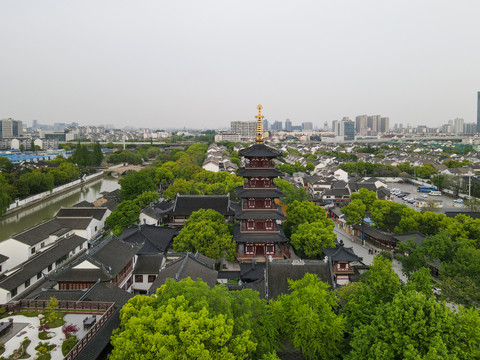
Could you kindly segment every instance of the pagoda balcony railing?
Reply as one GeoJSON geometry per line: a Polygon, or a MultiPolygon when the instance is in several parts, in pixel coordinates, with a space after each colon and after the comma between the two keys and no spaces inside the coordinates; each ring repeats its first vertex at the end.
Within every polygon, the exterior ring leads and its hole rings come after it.
{"type": "Polygon", "coordinates": [[[263,183],[257,181],[257,183],[253,185],[247,182],[244,183],[244,189],[266,189],[277,188],[277,185],[272,182],[268,185],[266,185],[263,183]]]}
{"type": "Polygon", "coordinates": [[[240,231],[243,233],[278,233],[280,232],[280,228],[279,225],[275,224],[274,223],[272,228],[261,228],[261,229],[254,227],[255,228],[250,228],[245,224],[241,224],[240,227],[240,231]]]}
{"type": "Polygon", "coordinates": [[[248,206],[248,204],[246,203],[242,203],[242,210],[250,210],[254,211],[257,210],[261,211],[270,210],[277,211],[278,209],[275,203],[272,200],[272,205],[270,206],[260,205],[262,206],[248,206]]]}
{"type": "Polygon", "coordinates": [[[354,269],[352,268],[335,268],[334,266],[333,271],[333,273],[336,274],[354,274],[354,269]]]}
{"type": "Polygon", "coordinates": [[[260,162],[256,163],[246,163],[245,166],[246,169],[255,169],[260,168],[264,169],[268,168],[272,169],[275,167],[273,163],[265,163],[260,162]]]}

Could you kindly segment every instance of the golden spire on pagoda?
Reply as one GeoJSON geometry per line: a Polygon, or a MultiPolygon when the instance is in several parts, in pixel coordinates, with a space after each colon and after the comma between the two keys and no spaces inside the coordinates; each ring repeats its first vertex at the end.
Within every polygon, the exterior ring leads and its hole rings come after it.
{"type": "Polygon", "coordinates": [[[258,113],[259,114],[254,117],[258,119],[257,120],[256,135],[257,135],[256,139],[256,143],[258,144],[262,144],[263,142],[263,119],[264,117],[261,112],[263,108],[262,105],[259,104],[257,107],[258,113]]]}

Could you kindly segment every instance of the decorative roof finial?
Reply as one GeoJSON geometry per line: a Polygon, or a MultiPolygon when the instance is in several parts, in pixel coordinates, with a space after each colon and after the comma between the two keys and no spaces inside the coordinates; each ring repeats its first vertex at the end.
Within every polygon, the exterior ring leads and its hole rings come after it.
{"type": "Polygon", "coordinates": [[[262,144],[263,142],[263,119],[264,117],[261,112],[263,108],[262,105],[259,104],[257,107],[258,111],[258,115],[254,116],[257,118],[257,122],[256,133],[257,133],[256,142],[258,144],[262,144]]]}

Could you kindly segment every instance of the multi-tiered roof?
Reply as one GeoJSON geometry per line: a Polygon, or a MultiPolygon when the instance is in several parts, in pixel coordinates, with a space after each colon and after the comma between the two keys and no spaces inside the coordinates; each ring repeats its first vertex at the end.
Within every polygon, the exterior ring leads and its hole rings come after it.
{"type": "Polygon", "coordinates": [[[283,259],[286,250],[281,247],[289,241],[284,234],[281,222],[285,216],[276,201],[283,195],[273,180],[283,173],[274,168],[273,159],[279,156],[280,152],[268,146],[263,143],[261,105],[259,105],[259,115],[257,115],[257,137],[256,144],[240,151],[239,154],[245,158],[245,166],[237,170],[237,175],[245,178],[244,185],[237,189],[237,194],[241,201],[235,208],[235,219],[241,222],[234,228],[234,239],[237,243],[237,258],[242,259],[256,258],[258,256],[270,256],[283,259]]]}

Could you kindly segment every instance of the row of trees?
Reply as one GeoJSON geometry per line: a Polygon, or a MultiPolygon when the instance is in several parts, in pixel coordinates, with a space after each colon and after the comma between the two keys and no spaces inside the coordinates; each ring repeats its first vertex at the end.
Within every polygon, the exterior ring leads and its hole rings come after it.
{"type": "Polygon", "coordinates": [[[461,214],[453,218],[441,214],[428,211],[420,212],[414,210],[405,205],[384,200],[378,200],[374,192],[362,188],[358,193],[353,193],[349,205],[342,208],[342,212],[347,215],[347,224],[353,224],[358,223],[369,213],[376,226],[383,230],[398,234],[419,231],[429,237],[420,244],[410,241],[406,244],[399,243],[399,249],[409,256],[400,256],[399,260],[403,263],[403,270],[407,276],[420,269],[437,262],[440,266],[440,278],[443,290],[442,295],[446,299],[471,306],[476,306],[480,301],[480,220],[461,214]]]}
{"type": "Polygon", "coordinates": [[[461,308],[453,312],[443,303],[437,302],[432,293],[432,279],[425,269],[414,273],[406,284],[402,285],[389,260],[377,256],[371,268],[358,283],[352,283],[334,292],[314,274],[306,274],[303,279],[289,282],[290,293],[269,302],[259,298],[257,293],[251,290],[229,291],[221,284],[211,289],[201,280],[193,281],[189,279],[178,282],[170,279],[151,296],[135,296],[123,307],[120,314],[121,324],[112,337],[113,350],[112,359],[132,358],[141,354],[145,358],[238,359],[278,359],[276,352],[282,350],[282,344],[289,343],[295,348],[300,350],[306,359],[476,359],[480,357],[480,317],[477,311],[461,308]]]}

